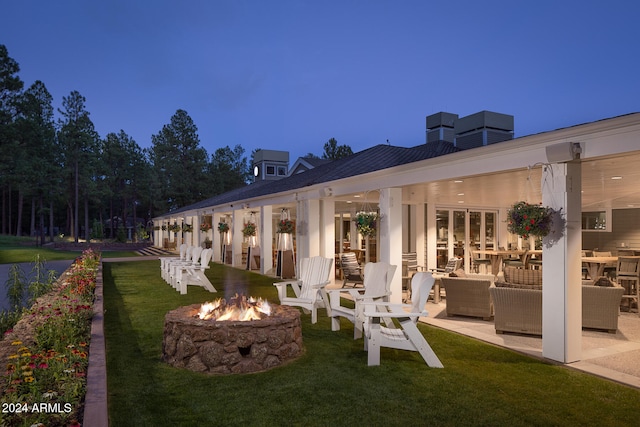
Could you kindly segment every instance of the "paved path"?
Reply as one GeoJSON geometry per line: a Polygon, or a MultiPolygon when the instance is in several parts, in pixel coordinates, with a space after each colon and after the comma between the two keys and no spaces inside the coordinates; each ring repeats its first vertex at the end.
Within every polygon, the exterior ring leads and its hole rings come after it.
{"type": "MultiPolygon", "coordinates": [[[[0,264],[0,310],[7,310],[9,306],[7,295],[7,288],[6,283],[8,279],[10,270],[13,264],[0,264]]],[[[44,266],[46,271],[53,270],[57,271],[57,278],[63,272],[72,264],[73,260],[60,260],[56,261],[47,261],[44,266]]],[[[33,267],[33,263],[18,263],[25,275],[28,283],[32,275],[31,271],[33,267]]]]}

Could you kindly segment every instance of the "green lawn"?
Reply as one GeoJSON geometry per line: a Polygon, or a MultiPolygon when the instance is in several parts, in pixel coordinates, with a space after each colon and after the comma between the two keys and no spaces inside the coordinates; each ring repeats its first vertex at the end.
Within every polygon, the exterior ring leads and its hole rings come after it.
{"type": "Polygon", "coordinates": [[[240,425],[263,426],[297,425],[302,426],[386,426],[428,425],[441,426],[480,425],[489,426],[568,425],[629,426],[638,424],[640,409],[640,391],[489,345],[446,331],[421,324],[421,329],[444,364],[444,369],[428,368],[417,353],[382,348],[380,367],[368,367],[362,340],[353,341],[352,325],[344,320],[341,332],[332,332],[322,309],[316,326],[310,323],[310,315],[302,315],[305,354],[294,362],[264,373],[230,376],[209,376],[171,367],[161,361],[164,313],[175,308],[224,296],[225,291],[239,291],[278,302],[271,278],[215,264],[207,273],[219,293],[211,294],[199,287],[189,287],[188,295],[180,295],[160,278],[159,261],[104,263],[105,331],[107,348],[108,394],[110,426],[219,426],[240,425]]]}
{"type": "MultiPolygon", "coordinates": [[[[35,246],[35,240],[32,238],[27,238],[23,237],[19,238],[11,236],[0,235],[0,264],[8,264],[28,262],[33,262],[37,255],[40,255],[40,259],[48,261],[74,259],[80,255],[82,251],[70,251],[58,250],[48,247],[43,247],[35,246]]],[[[103,258],[126,257],[137,256],[136,252],[130,251],[104,251],[102,254],[103,258]]]]}

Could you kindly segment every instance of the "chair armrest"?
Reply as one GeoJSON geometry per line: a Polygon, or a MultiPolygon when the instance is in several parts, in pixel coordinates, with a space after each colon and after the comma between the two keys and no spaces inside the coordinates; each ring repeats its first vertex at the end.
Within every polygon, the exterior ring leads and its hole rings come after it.
{"type": "Polygon", "coordinates": [[[359,295],[355,297],[355,301],[356,300],[360,302],[372,302],[373,299],[377,299],[382,298],[386,296],[390,296],[392,292],[385,292],[385,293],[373,295],[359,295]]]}
{"type": "Polygon", "coordinates": [[[318,289],[320,289],[325,287],[331,282],[328,280],[322,283],[316,284],[311,286],[311,288],[318,289]]]}
{"type": "MultiPolygon", "coordinates": [[[[364,289],[345,288],[341,288],[339,289],[328,289],[327,292],[331,295],[341,293],[347,293],[349,294],[355,299],[360,296],[364,289]]],[[[335,298],[339,298],[339,295],[336,295],[335,298]]]]}
{"type": "Polygon", "coordinates": [[[419,313],[411,312],[388,312],[368,311],[364,311],[364,316],[372,318],[407,318],[428,317],[428,311],[423,311],[419,313]]]}

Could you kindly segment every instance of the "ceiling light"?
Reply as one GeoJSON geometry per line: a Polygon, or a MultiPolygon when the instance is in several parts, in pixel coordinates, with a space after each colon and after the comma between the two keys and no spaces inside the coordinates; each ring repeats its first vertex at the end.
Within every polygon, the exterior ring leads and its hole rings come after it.
{"type": "Polygon", "coordinates": [[[611,179],[614,180],[621,180],[622,178],[622,176],[612,176],[611,179]]]}
{"type": "Polygon", "coordinates": [[[462,180],[454,180],[454,183],[461,183],[464,181],[462,180]]]}
{"type": "Polygon", "coordinates": [[[463,204],[464,202],[465,201],[461,200],[457,202],[460,204],[463,204]]]}
{"type": "Polygon", "coordinates": [[[459,193],[456,195],[460,196],[464,196],[465,193],[459,193]]]}
{"type": "Polygon", "coordinates": [[[358,198],[362,197],[358,194],[354,195],[354,198],[358,198]]]}

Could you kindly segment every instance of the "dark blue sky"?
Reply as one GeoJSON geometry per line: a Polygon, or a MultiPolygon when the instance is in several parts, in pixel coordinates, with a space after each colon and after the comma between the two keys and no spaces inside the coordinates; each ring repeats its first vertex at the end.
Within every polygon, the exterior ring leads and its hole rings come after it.
{"type": "Polygon", "coordinates": [[[56,109],[73,89],[82,94],[100,137],[122,129],[145,148],[179,108],[187,111],[197,126],[202,146],[211,154],[219,146],[242,144],[248,156],[254,148],[290,150],[292,160],[311,152],[321,156],[324,143],[332,137],[358,151],[389,140],[392,145],[415,146],[425,141],[425,116],[443,110],[464,116],[484,109],[514,115],[516,137],[640,111],[640,24],[640,3],[627,1],[587,2],[580,0],[505,1],[251,0],[154,1],[110,0],[105,2],[24,0],[4,4],[0,40],[21,67],[20,76],[27,86],[41,79],[54,97],[56,109]]]}

